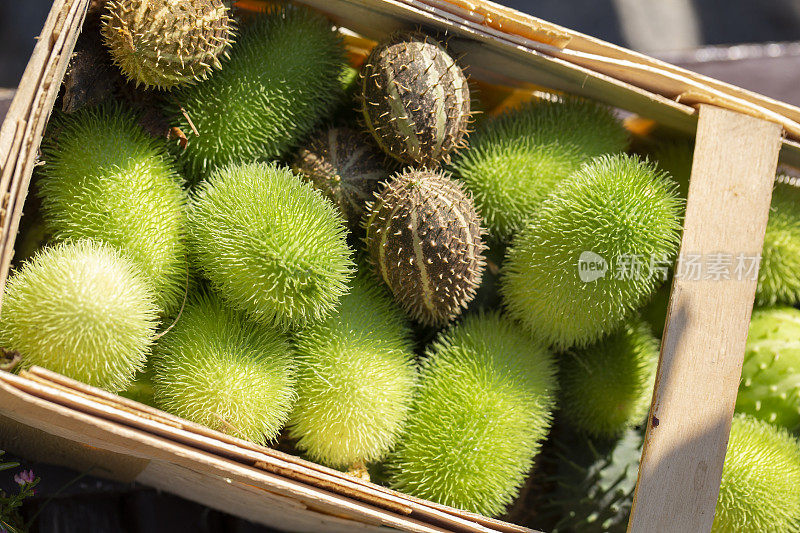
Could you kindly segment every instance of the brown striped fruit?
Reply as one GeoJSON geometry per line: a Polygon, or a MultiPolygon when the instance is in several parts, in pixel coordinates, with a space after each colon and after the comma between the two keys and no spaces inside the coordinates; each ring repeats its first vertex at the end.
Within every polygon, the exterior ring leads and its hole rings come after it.
{"type": "Polygon", "coordinates": [[[351,228],[356,228],[363,215],[366,202],[372,199],[379,186],[389,175],[383,154],[375,148],[370,138],[364,134],[346,127],[336,127],[319,131],[312,136],[306,148],[301,149],[292,166],[293,170],[325,195],[339,210],[351,228]]]}
{"type": "Polygon", "coordinates": [[[102,33],[113,60],[130,80],[139,85],[164,89],[193,82],[206,77],[212,69],[221,67],[219,58],[226,55],[233,34],[232,21],[223,0],[109,0],[106,5],[108,11],[103,17],[102,33]]]}
{"type": "Polygon", "coordinates": [[[466,78],[460,68],[439,42],[419,32],[396,34],[375,48],[363,65],[361,73],[361,101],[363,117],[367,127],[384,150],[402,163],[436,166],[442,162],[449,163],[451,151],[465,146],[465,138],[470,117],[470,92],[466,78]]]}
{"type": "Polygon", "coordinates": [[[389,287],[396,299],[411,316],[422,323],[430,325],[444,325],[458,315],[474,297],[482,278],[485,262],[481,237],[484,232],[470,196],[444,172],[408,169],[397,174],[383,188],[370,208],[365,219],[367,249],[379,275],[389,287]]]}

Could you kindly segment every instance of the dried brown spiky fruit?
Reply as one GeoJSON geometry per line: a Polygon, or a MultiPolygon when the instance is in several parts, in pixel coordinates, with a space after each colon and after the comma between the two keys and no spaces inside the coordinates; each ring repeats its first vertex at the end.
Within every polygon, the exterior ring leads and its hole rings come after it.
{"type": "Polygon", "coordinates": [[[139,85],[164,89],[189,83],[207,76],[210,70],[221,67],[219,57],[227,55],[233,32],[233,24],[223,0],[109,0],[106,5],[108,11],[103,17],[102,33],[114,61],[129,79],[139,85]]]}
{"type": "Polygon", "coordinates": [[[299,152],[292,166],[294,171],[320,191],[337,206],[351,228],[357,227],[363,215],[366,203],[373,198],[381,182],[390,176],[383,154],[375,148],[370,138],[364,134],[346,127],[335,127],[319,131],[312,136],[307,146],[299,152]]]}
{"type": "Polygon", "coordinates": [[[362,67],[360,95],[363,117],[367,127],[384,150],[403,163],[433,167],[443,163],[449,163],[450,155],[454,150],[465,146],[465,138],[470,117],[470,90],[462,70],[439,42],[419,32],[396,34],[374,48],[362,67]]]}
{"type": "Polygon", "coordinates": [[[396,299],[413,318],[425,324],[444,325],[458,315],[473,298],[481,280],[485,264],[483,253],[485,247],[481,239],[484,232],[470,196],[444,172],[409,169],[395,175],[383,188],[369,209],[365,221],[367,249],[379,275],[389,287],[396,299]]]}

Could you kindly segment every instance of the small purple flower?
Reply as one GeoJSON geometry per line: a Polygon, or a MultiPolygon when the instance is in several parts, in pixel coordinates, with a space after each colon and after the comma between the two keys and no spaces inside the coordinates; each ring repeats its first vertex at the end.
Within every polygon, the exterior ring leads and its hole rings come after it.
{"type": "Polygon", "coordinates": [[[35,478],[34,472],[31,470],[22,470],[14,476],[14,480],[17,484],[21,485],[29,484],[34,482],[35,478]]]}

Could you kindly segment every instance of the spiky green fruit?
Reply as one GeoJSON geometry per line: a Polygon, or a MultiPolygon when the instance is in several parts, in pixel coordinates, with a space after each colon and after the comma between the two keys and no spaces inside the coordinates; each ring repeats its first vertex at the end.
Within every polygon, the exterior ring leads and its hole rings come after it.
{"type": "Polygon", "coordinates": [[[555,362],[551,352],[512,322],[496,313],[468,315],[462,322],[443,333],[429,348],[422,364],[418,388],[404,433],[389,460],[391,485],[404,493],[491,516],[499,514],[515,498],[550,427],[557,387],[555,362]]]}
{"type": "Polygon", "coordinates": [[[785,430],[745,415],[736,415],[733,420],[724,465],[719,495],[716,507],[712,533],[730,533],[799,532],[800,528],[800,449],[796,440],[785,430]]]}
{"type": "Polygon", "coordinates": [[[541,505],[542,512],[556,516],[555,524],[548,530],[554,533],[625,533],[632,505],[644,438],[641,430],[630,428],[615,439],[598,439],[570,433],[562,434],[556,441],[552,451],[544,459],[555,464],[551,480],[555,486],[553,492],[545,495],[541,505]]]}
{"type": "Polygon", "coordinates": [[[746,413],[767,422],[782,426],[794,431],[800,430],[800,311],[791,307],[762,308],[753,312],[750,325],[736,406],[737,411],[746,413]]]}
{"type": "Polygon", "coordinates": [[[509,313],[520,321],[544,342],[562,348],[587,345],[613,330],[656,289],[664,272],[659,270],[672,262],[679,242],[682,203],[675,193],[675,185],[666,176],[635,156],[621,155],[597,157],[559,185],[542,205],[536,217],[519,233],[510,247],[504,269],[501,291],[509,313]]]}
{"type": "MultiPolygon", "coordinates": [[[[756,304],[760,306],[780,304],[793,305],[800,303],[800,189],[792,178],[784,175],[778,175],[775,182],[761,256],[756,294],[756,304]]],[[[653,154],[660,167],[668,171],[678,183],[681,194],[685,197],[688,190],[694,148],[690,142],[684,143],[665,143],[655,148],[653,154]]]]}
{"type": "Polygon", "coordinates": [[[189,137],[188,146],[180,155],[191,177],[205,176],[216,167],[231,163],[271,160],[285,154],[314,129],[317,123],[333,110],[342,93],[339,77],[345,62],[343,48],[338,35],[327,20],[308,9],[289,6],[258,16],[242,32],[222,70],[203,82],[178,90],[176,100],[183,108],[175,107],[171,113],[174,121],[189,137]],[[190,134],[195,128],[199,135],[190,134]]]}
{"type": "Polygon", "coordinates": [[[468,83],[462,71],[442,45],[434,39],[419,32],[401,32],[394,35],[374,48],[362,66],[360,99],[363,117],[367,127],[384,151],[405,164],[433,167],[448,162],[453,151],[466,145],[465,139],[470,119],[470,93],[468,83]]]}
{"type": "Polygon", "coordinates": [[[260,443],[274,440],[287,419],[295,398],[295,365],[288,336],[274,329],[251,322],[241,313],[225,307],[220,299],[209,293],[200,292],[186,307],[181,317],[158,343],[153,359],[155,372],[154,380],[156,401],[164,409],[179,416],[240,438],[260,443]]]}
{"type": "Polygon", "coordinates": [[[401,305],[413,318],[427,325],[444,325],[461,313],[473,298],[481,281],[485,263],[481,223],[471,199],[448,174],[435,171],[408,169],[395,175],[381,190],[365,216],[366,247],[376,271],[401,305]]]}
{"type": "Polygon", "coordinates": [[[659,352],[659,344],[646,323],[637,317],[629,320],[617,331],[598,342],[582,349],[573,349],[563,355],[560,370],[560,407],[566,421],[579,431],[600,438],[613,438],[622,433],[626,428],[638,425],[644,421],[650,406],[659,352]]]}
{"type": "Polygon", "coordinates": [[[23,367],[40,366],[88,384],[112,391],[122,390],[130,384],[135,373],[143,367],[152,342],[157,323],[158,311],[151,286],[135,264],[105,243],[83,240],[63,243],[43,249],[11,276],[7,283],[0,326],[0,347],[21,353],[23,367]]]}
{"type": "Polygon", "coordinates": [[[221,67],[219,58],[227,53],[233,34],[233,24],[223,0],[109,0],[106,4],[106,13],[102,18],[102,33],[113,60],[127,77],[138,85],[167,89],[205,78],[213,69],[221,67]]]}
{"type": "Polygon", "coordinates": [[[774,305],[778,303],[793,305],[800,303],[800,187],[792,184],[787,176],[778,176],[773,192],[770,212],[765,234],[757,285],[756,305],[774,305]]]}
{"type": "Polygon", "coordinates": [[[343,297],[339,309],[325,321],[300,331],[295,340],[298,365],[298,400],[290,420],[290,436],[297,439],[297,447],[305,452],[314,460],[339,468],[380,460],[394,445],[407,415],[413,393],[416,375],[410,326],[402,310],[396,307],[389,294],[369,278],[359,276],[353,281],[351,291],[343,297]]]}
{"type": "Polygon", "coordinates": [[[390,174],[383,155],[366,135],[346,127],[335,127],[316,132],[310,139],[306,147],[300,150],[292,165],[293,170],[319,190],[338,208],[351,228],[357,228],[364,213],[366,203],[373,198],[381,182],[387,179],[390,174]]]}
{"type": "Polygon", "coordinates": [[[182,187],[182,182],[163,143],[148,136],[138,124],[134,115],[115,106],[103,106],[96,108],[87,108],[71,115],[61,115],[55,122],[42,147],[43,164],[39,188],[44,218],[57,240],[88,238],[106,242],[126,254],[138,264],[155,289],[158,301],[167,315],[178,311],[184,297],[187,277],[185,237],[186,227],[186,194],[182,187]]]}
{"type": "Polygon", "coordinates": [[[288,168],[276,164],[252,163],[228,166],[218,170],[195,190],[189,211],[189,244],[193,260],[217,292],[230,306],[244,311],[257,321],[285,328],[302,326],[322,319],[332,312],[347,289],[353,266],[346,240],[346,229],[334,206],[309,184],[305,183],[288,168]]]}
{"type": "Polygon", "coordinates": [[[603,154],[623,152],[628,146],[628,135],[620,121],[608,107],[580,98],[567,98],[562,100],[534,102],[508,111],[495,119],[484,122],[470,138],[470,149],[462,152],[455,158],[452,168],[475,198],[476,207],[484,219],[490,234],[500,240],[506,240],[519,230],[537,211],[540,204],[559,182],[567,177],[589,159],[603,154]]]}

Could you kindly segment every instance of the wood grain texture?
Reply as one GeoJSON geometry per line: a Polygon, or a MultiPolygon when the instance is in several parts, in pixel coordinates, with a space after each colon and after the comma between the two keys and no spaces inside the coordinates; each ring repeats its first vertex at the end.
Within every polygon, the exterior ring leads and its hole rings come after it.
{"type": "Polygon", "coordinates": [[[306,508],[326,516],[344,517],[351,521],[419,533],[454,531],[465,533],[526,533],[528,529],[423,501],[362,481],[293,456],[231,437],[157,410],[74,381],[46,370],[35,367],[19,376],[0,371],[0,448],[10,441],[5,436],[21,423],[41,430],[41,442],[35,447],[42,452],[58,446],[67,464],[90,462],[115,479],[132,479],[214,507],[225,505],[223,510],[270,526],[303,531],[328,530],[304,525],[318,523],[321,517],[309,518],[306,508]],[[205,484],[180,483],[164,472],[173,467],[188,475],[205,477],[205,484]],[[216,505],[206,486],[230,487],[230,492],[218,491],[216,505]],[[237,481],[254,489],[245,494],[237,481]],[[80,446],[62,446],[63,439],[76,443],[80,446]],[[150,469],[151,461],[162,465],[150,469]],[[7,420],[18,421],[7,428],[7,420]],[[230,499],[240,502],[228,505],[230,499]]]}
{"type": "Polygon", "coordinates": [[[693,271],[678,269],[674,280],[634,504],[628,531],[639,533],[658,531],[701,533],[711,529],[740,375],[756,283],[754,275],[737,276],[734,270],[736,256],[751,257],[761,254],[782,132],[779,125],[703,104],[700,114],[680,256],[684,261],[700,255],[704,267],[698,280],[693,271]],[[715,262],[716,254],[730,255],[734,263],[729,267],[730,279],[716,279],[707,265],[715,262]]]}
{"type": "Polygon", "coordinates": [[[14,244],[24,204],[43,133],[62,83],[74,46],[81,29],[90,0],[55,0],[0,130],[0,225],[0,288],[4,287],[14,250],[14,244]]]}

